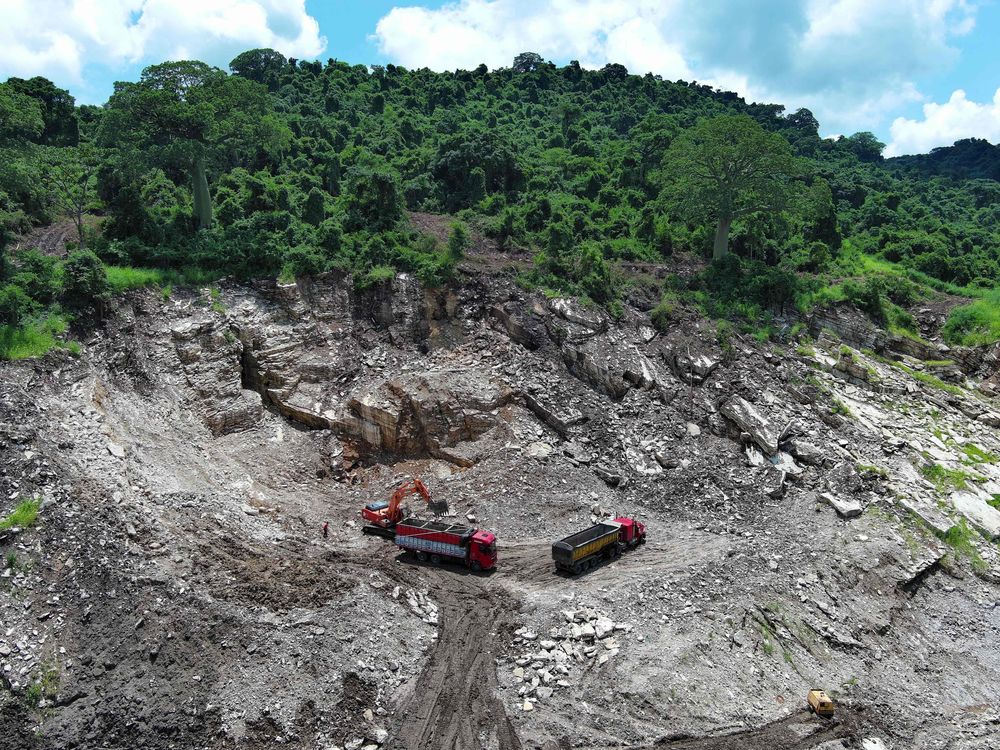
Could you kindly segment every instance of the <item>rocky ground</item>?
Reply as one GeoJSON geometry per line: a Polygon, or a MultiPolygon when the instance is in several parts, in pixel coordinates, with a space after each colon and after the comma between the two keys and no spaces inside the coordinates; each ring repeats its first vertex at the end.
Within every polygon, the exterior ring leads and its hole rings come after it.
{"type": "MultiPolygon", "coordinates": [[[[1000,510],[1000,409],[994,388],[995,352],[954,352],[888,336],[848,309],[798,322],[782,346],[738,336],[720,342],[713,323],[682,312],[668,334],[654,332],[640,298],[616,321],[595,308],[522,291],[499,263],[490,262],[447,291],[426,291],[406,275],[361,294],[337,274],[297,285],[229,284],[195,293],[133,292],[84,337],[82,357],[56,352],[39,361],[0,365],[0,520],[26,497],[42,501],[32,527],[0,531],[0,748],[694,748],[991,748],[998,733],[1000,510]],[[389,495],[406,476],[421,476],[452,517],[496,532],[501,564],[491,575],[417,564],[385,540],[360,534],[359,508],[389,495]],[[648,523],[649,543],[581,576],[558,575],[551,563],[550,542],[610,514],[634,514],[648,523]],[[804,699],[810,687],[823,687],[840,702],[834,721],[808,715],[804,699]]],[[[925,309],[925,336],[933,339],[941,315],[925,309]]]]}

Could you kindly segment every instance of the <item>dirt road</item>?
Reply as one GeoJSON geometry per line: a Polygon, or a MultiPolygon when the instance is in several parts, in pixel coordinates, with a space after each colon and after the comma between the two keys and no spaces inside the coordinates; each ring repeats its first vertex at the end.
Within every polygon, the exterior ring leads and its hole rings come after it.
{"type": "Polygon", "coordinates": [[[507,597],[485,576],[476,576],[451,568],[429,570],[429,594],[438,602],[441,621],[438,642],[426,666],[417,681],[411,698],[397,709],[400,723],[394,735],[393,747],[402,750],[466,750],[479,747],[503,750],[520,750],[521,744],[498,696],[494,649],[497,634],[503,631],[513,610],[507,597]]]}

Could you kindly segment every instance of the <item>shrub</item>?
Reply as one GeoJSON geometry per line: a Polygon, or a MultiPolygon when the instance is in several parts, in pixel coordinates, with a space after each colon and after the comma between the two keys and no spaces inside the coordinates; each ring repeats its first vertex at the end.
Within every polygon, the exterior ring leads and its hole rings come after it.
{"type": "Polygon", "coordinates": [[[464,224],[458,220],[452,223],[446,251],[451,262],[456,263],[464,256],[465,251],[471,243],[468,231],[464,224]]]}
{"type": "Polygon", "coordinates": [[[58,294],[60,284],[59,279],[59,263],[57,258],[50,256],[44,255],[36,250],[26,250],[18,255],[18,263],[17,272],[13,274],[10,280],[16,285],[21,287],[28,296],[41,306],[49,305],[54,301],[58,294]]]}
{"type": "Polygon", "coordinates": [[[843,283],[843,292],[846,299],[861,310],[867,313],[877,322],[883,323],[887,320],[882,297],[883,287],[879,277],[869,277],[863,284],[859,284],[851,278],[843,283]]]}
{"type": "Polygon", "coordinates": [[[282,271],[284,277],[314,276],[326,270],[326,261],[322,254],[315,248],[304,245],[299,245],[292,248],[285,253],[285,262],[282,271]]]}
{"type": "Polygon", "coordinates": [[[35,310],[36,306],[34,302],[24,291],[21,287],[13,284],[9,284],[0,288],[0,325],[12,328],[19,328],[22,324],[35,310]]]}
{"type": "Polygon", "coordinates": [[[95,307],[100,308],[110,295],[111,288],[106,269],[98,257],[92,251],[75,251],[68,256],[63,268],[64,276],[62,298],[68,308],[79,310],[95,307]]]}
{"type": "Polygon", "coordinates": [[[678,307],[676,298],[671,292],[663,295],[659,303],[653,310],[651,314],[651,321],[654,328],[663,334],[668,331],[675,317],[678,307]]]}

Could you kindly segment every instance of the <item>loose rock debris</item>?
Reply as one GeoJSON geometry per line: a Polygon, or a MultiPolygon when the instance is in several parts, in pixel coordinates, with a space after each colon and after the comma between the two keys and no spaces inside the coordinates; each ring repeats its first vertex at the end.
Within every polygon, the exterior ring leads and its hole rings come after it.
{"type": "Polygon", "coordinates": [[[646,313],[628,307],[620,321],[571,300],[548,300],[521,290],[502,274],[482,273],[449,290],[427,291],[407,275],[363,294],[337,274],[296,285],[222,285],[220,312],[177,290],[168,303],[152,292],[133,292],[85,337],[82,358],[58,352],[34,363],[0,363],[0,520],[25,498],[38,498],[36,523],[0,531],[0,747],[300,748],[820,747],[880,740],[888,747],[990,748],[1000,719],[992,689],[1000,673],[995,497],[1000,495],[1000,406],[989,382],[997,353],[980,356],[978,370],[948,372],[953,389],[936,388],[908,374],[924,366],[904,344],[869,354],[849,339],[851,314],[799,350],[737,338],[722,352],[710,322],[691,317],[665,335],[652,330],[646,313]],[[492,576],[415,563],[386,540],[362,536],[357,513],[365,503],[386,498],[407,476],[422,476],[454,518],[498,533],[500,566],[492,576]],[[575,578],[555,573],[550,542],[616,514],[635,514],[648,524],[649,544],[575,578]],[[818,685],[836,697],[840,719],[825,724],[804,713],[805,693],[818,685]]]}

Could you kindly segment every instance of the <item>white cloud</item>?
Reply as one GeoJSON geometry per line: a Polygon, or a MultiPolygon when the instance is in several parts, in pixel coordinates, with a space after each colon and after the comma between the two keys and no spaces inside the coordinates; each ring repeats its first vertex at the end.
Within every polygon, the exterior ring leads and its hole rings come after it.
{"type": "Polygon", "coordinates": [[[0,77],[42,75],[63,83],[81,83],[88,64],[120,65],[193,57],[224,67],[236,53],[254,47],[271,47],[291,56],[312,57],[321,54],[327,41],[320,36],[318,24],[306,11],[304,0],[1,0],[3,21],[0,25],[0,77]]]}
{"type": "Polygon", "coordinates": [[[492,67],[507,66],[518,52],[533,51],[558,62],[575,58],[592,67],[618,61],[637,74],[652,71],[670,79],[694,79],[720,86],[738,84],[736,91],[751,99],[812,108],[826,130],[849,131],[876,128],[895,107],[922,99],[914,80],[951,63],[957,56],[951,40],[973,29],[977,9],[973,0],[764,0],[752,4],[713,0],[458,0],[434,10],[419,6],[395,7],[378,22],[373,39],[386,56],[404,66],[438,69],[472,68],[482,62],[492,67]]]}
{"type": "Polygon", "coordinates": [[[937,146],[950,145],[960,139],[974,137],[1000,144],[1000,88],[995,93],[992,103],[979,103],[969,100],[963,90],[956,90],[944,104],[928,103],[923,106],[923,120],[908,119],[901,117],[896,119],[890,127],[891,141],[886,150],[886,156],[895,156],[903,154],[924,153],[937,146]]]}
{"type": "Polygon", "coordinates": [[[661,25],[679,2],[647,0],[628,2],[619,0],[463,0],[434,10],[418,6],[394,8],[378,22],[373,38],[384,54],[406,67],[428,67],[439,70],[474,67],[483,62],[493,68],[509,65],[516,54],[533,50],[544,57],[602,64],[611,61],[634,64],[647,70],[688,72],[679,51],[662,34],[661,25]]]}

